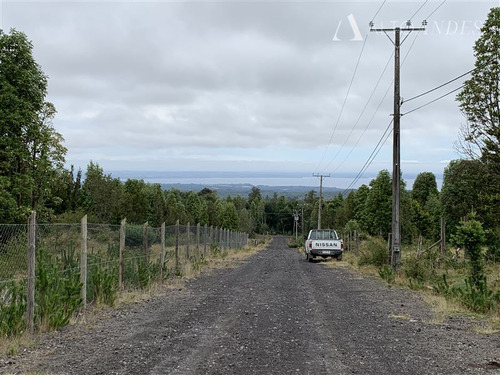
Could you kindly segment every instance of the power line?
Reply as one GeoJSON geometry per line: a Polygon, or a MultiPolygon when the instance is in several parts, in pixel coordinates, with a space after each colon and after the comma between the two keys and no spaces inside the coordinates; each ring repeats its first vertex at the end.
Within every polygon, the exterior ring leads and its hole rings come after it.
{"type": "MultiPolygon", "coordinates": [[[[350,184],[346,190],[347,190],[356,184],[357,181],[361,178],[363,174],[371,163],[372,163],[375,157],[378,153],[379,152],[381,147],[378,147],[382,144],[385,143],[385,139],[383,143],[382,141],[387,133],[391,128],[391,126],[393,122],[393,120],[391,120],[391,121],[381,137],[380,138],[377,144],[370,155],[367,160],[364,164],[361,169],[353,180],[350,184]]],[[[390,134],[392,131],[388,133],[390,134]]]]}
{"type": "Polygon", "coordinates": [[[373,17],[372,18],[372,23],[377,16],[381,10],[382,8],[385,4],[387,0],[384,0],[373,17]]]}
{"type": "Polygon", "coordinates": [[[405,113],[401,114],[401,116],[407,115],[418,110],[431,104],[453,93],[459,90],[465,86],[463,85],[461,85],[461,86],[453,90],[452,90],[445,94],[422,105],[409,111],[405,113]]]}
{"type": "Polygon", "coordinates": [[[325,167],[323,171],[325,171],[330,166],[340,153],[344,147],[359,123],[376,91],[393,57],[393,52],[387,62],[380,76],[379,77],[377,82],[370,95],[361,112],[352,128],[350,132],[343,143],[334,156],[325,167]]]}
{"type": "Polygon", "coordinates": [[[366,43],[369,34],[367,34],[364,39],[362,47],[356,63],[354,71],[352,76],[342,105],[333,130],[320,162],[316,168],[317,171],[323,162],[326,155],[333,139],[335,133],[339,124],[341,117],[344,111],[345,106],[353,84],[359,65],[366,43]]]}
{"type": "MultiPolygon", "coordinates": [[[[341,163],[334,169],[333,173],[335,173],[345,162],[352,153],[369,127],[373,121],[380,108],[389,92],[393,84],[394,80],[392,80],[387,89],[384,95],[378,105],[378,106],[367,124],[365,128],[354,145],[341,163]]],[[[403,66],[407,59],[411,50],[413,47],[418,37],[419,33],[417,33],[414,38],[409,48],[404,57],[401,65],[403,66]]],[[[383,134],[381,138],[385,137],[383,134]]],[[[392,57],[393,53],[391,56],[392,57]]]]}
{"type": "MultiPolygon", "coordinates": [[[[363,41],[363,44],[358,57],[352,77],[342,105],[332,133],[329,140],[322,157],[321,160],[316,168],[318,170],[323,162],[327,153],[339,124],[341,118],[344,111],[347,100],[349,95],[361,60],[366,44],[369,35],[368,31],[363,41]]],[[[379,13],[385,4],[387,0],[384,0],[372,18],[372,23],[373,20],[379,13]]]]}
{"type": "Polygon", "coordinates": [[[415,12],[409,19],[410,20],[412,20],[419,12],[427,3],[430,0],[425,0],[424,2],[415,12]]]}
{"type": "Polygon", "coordinates": [[[425,19],[428,20],[442,5],[444,5],[444,3],[448,0],[443,0],[425,19]]]}
{"type": "Polygon", "coordinates": [[[356,176],[350,184],[344,191],[343,193],[345,193],[359,181],[363,174],[366,170],[371,164],[380,151],[380,150],[385,143],[392,132],[392,127],[393,121],[392,119],[372,152],[363,166],[356,176]]]}
{"type": "Polygon", "coordinates": [[[429,90],[425,92],[410,98],[411,99],[402,100],[402,104],[418,98],[428,94],[441,88],[465,76],[469,74],[475,70],[476,69],[472,69],[467,72],[462,74],[459,76],[429,90]]]}

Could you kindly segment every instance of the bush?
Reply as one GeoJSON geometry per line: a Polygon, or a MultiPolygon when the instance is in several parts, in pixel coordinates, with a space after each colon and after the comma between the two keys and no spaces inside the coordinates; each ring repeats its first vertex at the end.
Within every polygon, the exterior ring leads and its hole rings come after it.
{"type": "Polygon", "coordinates": [[[379,268],[378,272],[380,277],[384,280],[390,285],[392,285],[395,281],[395,273],[392,268],[392,267],[387,264],[384,264],[383,266],[379,268]]]}
{"type": "Polygon", "coordinates": [[[67,325],[72,315],[81,304],[81,300],[80,293],[82,285],[79,279],[79,272],[75,272],[71,269],[63,271],[59,271],[56,266],[48,264],[44,262],[38,262],[37,267],[37,275],[35,287],[36,310],[35,314],[40,328],[55,329],[67,325]]]}
{"type": "Polygon", "coordinates": [[[288,242],[288,247],[291,248],[299,248],[303,245],[302,238],[303,237],[298,237],[296,240],[295,237],[290,237],[290,238],[288,242]]]}
{"type": "Polygon", "coordinates": [[[385,243],[384,239],[372,237],[362,244],[360,251],[358,263],[359,266],[369,265],[373,265],[380,268],[388,264],[388,250],[385,243]]]}
{"type": "Polygon", "coordinates": [[[426,280],[428,279],[429,275],[428,267],[423,259],[419,259],[414,254],[403,260],[402,268],[405,275],[409,280],[415,280],[418,284],[422,284],[426,280]]]}

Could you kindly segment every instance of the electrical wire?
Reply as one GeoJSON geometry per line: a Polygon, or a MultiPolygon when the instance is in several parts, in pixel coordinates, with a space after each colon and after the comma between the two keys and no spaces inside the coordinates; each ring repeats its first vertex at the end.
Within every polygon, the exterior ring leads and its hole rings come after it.
{"type": "Polygon", "coordinates": [[[465,85],[461,85],[461,86],[453,90],[452,90],[445,94],[422,105],[407,112],[403,114],[400,115],[403,116],[404,116],[414,112],[431,104],[463,88],[464,86],[465,85]]]}
{"type": "MultiPolygon", "coordinates": [[[[341,119],[349,95],[356,75],[358,70],[359,64],[365,48],[369,33],[368,31],[363,41],[363,44],[359,54],[351,80],[342,105],[332,133],[329,140],[322,157],[321,160],[315,169],[317,171],[320,167],[324,160],[329,149],[341,119]]],[[[387,0],[384,0],[372,18],[372,22],[376,17],[379,13],[385,4],[387,0]]]]}
{"type": "Polygon", "coordinates": [[[374,149],[365,163],[354,179],[346,189],[344,190],[343,195],[352,187],[359,181],[363,174],[373,161],[378,154],[392,132],[392,125],[394,120],[392,119],[374,149]]]}
{"type": "Polygon", "coordinates": [[[427,20],[439,9],[440,9],[440,7],[445,4],[447,0],[443,0],[429,15],[424,19],[427,20]]]}
{"type": "Polygon", "coordinates": [[[425,92],[410,98],[402,101],[402,104],[421,97],[439,89],[463,77],[469,74],[475,70],[476,69],[472,69],[465,73],[464,73],[457,77],[431,89],[425,92]]]}
{"type": "MultiPolygon", "coordinates": [[[[373,121],[375,116],[378,112],[381,106],[389,92],[395,80],[392,80],[380,102],[379,103],[377,108],[370,119],[367,125],[354,145],[344,159],[335,169],[332,173],[333,174],[342,166],[352,153],[357,146],[367,130],[373,121]]],[[[419,34],[417,33],[414,38],[409,48],[404,57],[401,65],[404,65],[408,57],[410,52],[414,45],[419,34]]],[[[366,167],[363,171],[364,165],[362,168],[360,179],[362,175],[366,170],[366,167]]],[[[385,136],[385,132],[381,137],[381,140],[385,136]]],[[[352,183],[355,184],[357,180],[352,183]]],[[[368,166],[372,163],[369,162],[368,166]]],[[[367,159],[369,160],[371,156],[367,159]]]]}
{"type": "Polygon", "coordinates": [[[345,96],[338,116],[329,140],[322,157],[321,160],[315,170],[318,170],[324,160],[329,148],[331,144],[336,131],[340,122],[340,120],[344,111],[347,100],[349,95],[360,63],[366,44],[367,39],[369,34],[367,33],[364,39],[362,47],[356,63],[354,71],[349,84],[348,89],[345,96]]]}
{"type": "Polygon", "coordinates": [[[392,53],[387,62],[383,70],[378,79],[378,80],[369,97],[356,121],[350,131],[348,135],[345,139],[343,143],[334,156],[325,167],[323,170],[323,173],[333,163],[344,147],[356,128],[365,112],[379,85],[391,61],[393,57],[394,53],[392,53]]]}
{"type": "Polygon", "coordinates": [[[425,0],[424,2],[414,13],[408,20],[412,20],[420,11],[428,2],[430,0],[425,0]]]}
{"type": "Polygon", "coordinates": [[[373,22],[374,20],[377,16],[381,10],[382,8],[385,4],[387,0],[384,0],[378,9],[374,16],[373,16],[371,21],[373,22]]]}

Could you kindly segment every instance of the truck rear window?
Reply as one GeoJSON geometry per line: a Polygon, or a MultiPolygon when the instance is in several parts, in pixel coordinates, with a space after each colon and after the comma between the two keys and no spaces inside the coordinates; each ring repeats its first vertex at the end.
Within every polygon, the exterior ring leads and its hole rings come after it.
{"type": "Polygon", "coordinates": [[[327,230],[315,230],[310,233],[310,238],[308,239],[315,240],[329,240],[331,239],[336,240],[338,239],[337,235],[335,231],[327,230]]]}

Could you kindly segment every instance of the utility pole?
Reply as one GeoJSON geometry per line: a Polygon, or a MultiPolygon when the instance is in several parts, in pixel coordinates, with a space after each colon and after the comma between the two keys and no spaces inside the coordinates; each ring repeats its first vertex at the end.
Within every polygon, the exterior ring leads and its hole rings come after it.
{"type": "Polygon", "coordinates": [[[401,175],[400,154],[400,120],[401,116],[400,109],[401,105],[400,90],[400,47],[409,35],[409,33],[401,43],[400,37],[401,32],[424,31],[427,23],[424,19],[422,23],[422,27],[418,28],[412,28],[410,20],[406,22],[406,27],[402,28],[398,27],[390,29],[373,29],[374,23],[370,21],[370,32],[384,32],[395,46],[395,65],[394,86],[393,141],[393,162],[392,185],[392,230],[391,253],[391,263],[394,270],[399,270],[401,262],[401,238],[400,231],[401,227],[400,216],[400,179],[401,175]],[[395,32],[394,41],[386,32],[395,32]]]}
{"type": "Polygon", "coordinates": [[[316,229],[321,229],[321,216],[322,198],[322,188],[323,178],[328,177],[330,177],[330,174],[326,175],[318,174],[313,174],[314,177],[320,177],[320,193],[319,197],[318,216],[318,228],[316,229]]]}

